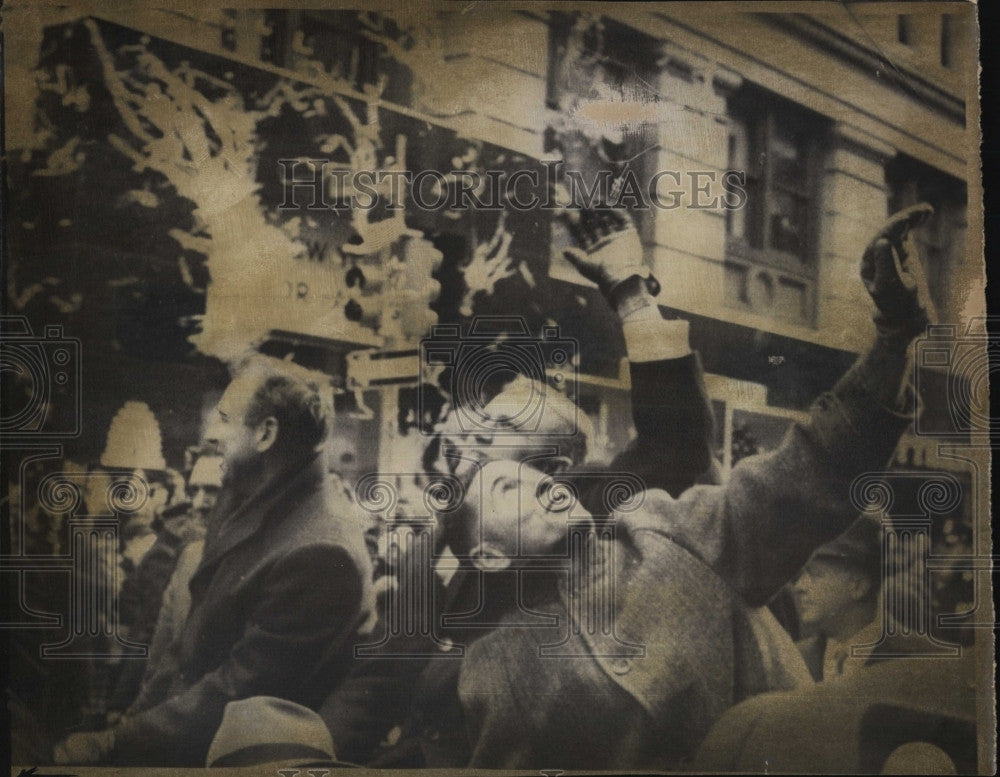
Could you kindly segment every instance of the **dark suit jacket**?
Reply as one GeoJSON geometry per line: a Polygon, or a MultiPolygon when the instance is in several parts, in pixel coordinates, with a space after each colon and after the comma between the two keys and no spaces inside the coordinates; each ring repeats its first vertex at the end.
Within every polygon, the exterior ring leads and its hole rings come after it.
{"type": "MultiPolygon", "coordinates": [[[[201,536],[193,517],[188,517],[185,522],[177,526],[162,525],[157,528],[158,536],[156,542],[144,556],[132,574],[126,577],[119,596],[119,622],[126,626],[129,641],[142,645],[151,645],[165,590],[175,569],[179,556],[187,544],[201,536]]],[[[108,710],[122,712],[128,709],[138,695],[148,660],[131,659],[123,664],[116,680],[114,691],[107,705],[108,710]]]]}
{"type": "Polygon", "coordinates": [[[695,352],[678,359],[630,364],[632,414],[637,436],[627,448],[612,462],[610,470],[636,474],[643,480],[647,489],[660,488],[677,497],[696,482],[706,482],[713,463],[712,445],[715,420],[703,380],[703,372],[699,355],[695,352]]]}
{"type": "Polygon", "coordinates": [[[202,766],[227,702],[257,695],[279,696],[315,708],[347,672],[354,645],[372,610],[370,560],[350,504],[330,487],[320,457],[312,457],[285,476],[263,485],[243,506],[221,512],[207,539],[203,559],[190,584],[192,607],[181,638],[179,684],[183,690],[165,702],[124,721],[116,731],[115,762],[124,764],[202,766]]]}

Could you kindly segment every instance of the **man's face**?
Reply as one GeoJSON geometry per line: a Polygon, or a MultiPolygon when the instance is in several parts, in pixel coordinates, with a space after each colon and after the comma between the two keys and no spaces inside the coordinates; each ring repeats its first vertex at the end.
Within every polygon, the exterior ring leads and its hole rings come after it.
{"type": "Polygon", "coordinates": [[[132,477],[136,484],[145,484],[148,496],[139,509],[129,514],[128,518],[123,527],[126,535],[130,537],[140,533],[147,533],[151,528],[158,513],[166,506],[169,499],[169,492],[166,484],[142,469],[137,469],[132,473],[132,477]]]}
{"type": "Polygon", "coordinates": [[[799,617],[804,625],[823,630],[865,594],[867,586],[863,573],[832,559],[815,558],[810,561],[793,585],[793,590],[799,617]]]}
{"type": "Polygon", "coordinates": [[[222,458],[208,453],[198,458],[189,476],[186,489],[192,510],[196,517],[205,520],[214,508],[219,494],[222,481],[222,458]]]}
{"type": "Polygon", "coordinates": [[[151,523],[156,514],[166,506],[170,498],[168,486],[162,481],[154,478],[145,473],[141,470],[137,470],[134,477],[146,479],[148,487],[149,498],[144,507],[143,512],[151,523]]]}
{"type": "Polygon", "coordinates": [[[254,393],[258,387],[258,381],[248,377],[237,377],[230,384],[220,399],[216,412],[216,416],[206,434],[206,439],[215,446],[222,459],[223,477],[227,480],[240,475],[260,456],[259,441],[256,430],[245,423],[246,413],[254,393]]]}
{"type": "Polygon", "coordinates": [[[566,487],[532,466],[510,460],[488,462],[474,476],[466,496],[466,505],[473,530],[473,545],[480,541],[497,555],[510,559],[520,556],[542,554],[564,545],[570,523],[587,522],[592,519],[566,487]]]}
{"type": "Polygon", "coordinates": [[[193,483],[188,485],[188,493],[192,508],[196,515],[203,519],[207,517],[214,507],[216,503],[220,489],[217,485],[197,483],[193,483]]]}

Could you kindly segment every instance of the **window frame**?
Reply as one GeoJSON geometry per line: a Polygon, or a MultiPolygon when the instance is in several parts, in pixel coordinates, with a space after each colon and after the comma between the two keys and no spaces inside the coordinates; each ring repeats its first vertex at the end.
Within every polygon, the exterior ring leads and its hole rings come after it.
{"type": "MultiPolygon", "coordinates": [[[[740,268],[744,274],[744,292],[736,298],[727,289],[726,298],[727,305],[779,320],[814,327],[816,322],[819,277],[820,273],[818,245],[822,149],[828,121],[776,95],[751,85],[730,96],[728,111],[732,126],[740,126],[746,129],[746,178],[748,200],[744,210],[743,235],[734,235],[732,225],[733,213],[727,214],[725,260],[726,268],[740,268]],[[751,282],[763,276],[771,284],[772,292],[781,282],[804,289],[802,309],[799,315],[789,315],[778,308],[762,309],[751,301],[747,290],[751,282]],[[774,201],[779,193],[791,198],[804,212],[800,253],[773,247],[773,218],[781,214],[774,201]],[[777,155],[773,150],[780,137],[779,121],[791,127],[798,143],[804,175],[800,185],[779,180],[775,170],[777,155]]],[[[735,131],[730,131],[730,169],[741,170],[733,159],[735,131]]]]}

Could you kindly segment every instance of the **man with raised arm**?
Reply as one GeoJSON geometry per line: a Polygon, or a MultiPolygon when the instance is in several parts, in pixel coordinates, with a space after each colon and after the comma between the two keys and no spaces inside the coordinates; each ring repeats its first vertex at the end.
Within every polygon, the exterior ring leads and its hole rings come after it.
{"type": "MultiPolygon", "coordinates": [[[[664,319],[654,299],[659,287],[643,263],[640,239],[630,219],[621,212],[604,209],[569,213],[575,245],[565,255],[586,278],[595,282],[620,319],[630,365],[632,412],[637,435],[630,447],[607,466],[583,466],[589,445],[584,413],[562,394],[522,378],[512,381],[484,410],[476,429],[461,429],[453,412],[430,448],[426,464],[431,480],[435,473],[468,484],[480,467],[493,460],[521,462],[540,474],[560,474],[577,481],[586,502],[601,502],[608,475],[625,488],[663,488],[676,497],[698,480],[716,478],[711,452],[713,421],[698,356],[689,347],[687,321],[664,319]],[[524,402],[524,391],[545,398],[540,420],[529,429],[519,429],[511,417],[524,402]],[[506,433],[494,439],[489,433],[491,423],[506,433]],[[539,449],[551,452],[539,459],[539,449]]],[[[457,688],[462,651],[489,631],[483,624],[519,605],[509,597],[519,577],[493,549],[488,537],[471,537],[469,510],[464,507],[441,518],[437,527],[438,555],[446,547],[460,558],[447,584],[435,575],[435,634],[453,647],[445,653],[423,634],[417,637],[412,658],[358,660],[349,681],[339,685],[320,711],[331,730],[339,758],[357,763],[371,762],[380,767],[465,765],[470,755],[457,688]],[[379,740],[398,725],[398,742],[375,752],[379,740]],[[454,616],[477,609],[480,613],[469,619],[453,621],[454,616]]],[[[399,573],[399,585],[421,578],[399,573]]],[[[522,590],[530,601],[536,594],[533,584],[522,590]]]]}
{"type": "Polygon", "coordinates": [[[468,767],[519,769],[677,769],[686,766],[714,721],[736,702],[763,691],[795,687],[802,679],[803,663],[791,640],[776,629],[760,606],[795,575],[816,548],[843,532],[856,515],[849,494],[857,476],[884,468],[915,410],[908,384],[908,346],[929,322],[919,287],[919,261],[905,237],[931,213],[920,205],[891,218],[864,252],[860,274],[875,303],[876,340],[834,388],[817,400],[806,423],[794,425],[777,451],[741,460],[723,486],[695,486],[676,498],[655,488],[622,508],[608,520],[593,521],[588,533],[586,512],[564,498],[556,511],[542,472],[510,461],[489,461],[478,469],[469,488],[470,536],[487,538],[494,567],[529,557],[564,554],[570,530],[584,547],[567,579],[535,580],[528,607],[537,618],[549,617],[556,625],[525,624],[522,609],[508,610],[490,632],[470,645],[457,682],[468,767]]]}

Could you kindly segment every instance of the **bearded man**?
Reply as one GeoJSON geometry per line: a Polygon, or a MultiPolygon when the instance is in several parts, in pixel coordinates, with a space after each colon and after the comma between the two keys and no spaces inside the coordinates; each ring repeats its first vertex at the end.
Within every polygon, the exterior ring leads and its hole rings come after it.
{"type": "Polygon", "coordinates": [[[227,703],[255,696],[275,696],[315,708],[348,671],[354,645],[362,636],[373,607],[370,559],[350,504],[328,477],[324,451],[332,410],[324,377],[275,359],[256,356],[243,365],[219,402],[216,418],[206,436],[223,457],[223,487],[208,529],[202,559],[190,582],[191,606],[180,640],[179,673],[170,698],[101,732],[74,734],[55,747],[57,763],[108,763],[149,766],[202,767],[227,703]]]}

